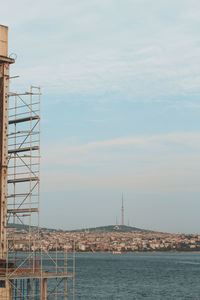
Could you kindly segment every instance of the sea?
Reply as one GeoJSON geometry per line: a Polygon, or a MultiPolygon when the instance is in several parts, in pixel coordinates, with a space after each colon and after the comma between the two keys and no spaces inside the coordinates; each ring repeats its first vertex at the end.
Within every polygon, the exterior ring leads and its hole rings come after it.
{"type": "Polygon", "coordinates": [[[98,253],[88,254],[84,253],[80,254],[76,254],[76,269],[75,292],[75,299],[88,300],[115,300],[144,299],[153,300],[192,299],[200,299],[200,253],[193,253],[138,253],[124,254],[98,253]]]}

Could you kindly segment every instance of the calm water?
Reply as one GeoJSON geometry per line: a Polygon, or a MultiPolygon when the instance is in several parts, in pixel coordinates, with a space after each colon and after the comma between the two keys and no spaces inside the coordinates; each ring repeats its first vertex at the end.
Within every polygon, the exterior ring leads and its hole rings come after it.
{"type": "Polygon", "coordinates": [[[88,300],[101,299],[121,299],[125,300],[134,299],[138,300],[143,299],[155,300],[159,299],[193,299],[191,300],[200,299],[200,254],[194,253],[155,253],[123,254],[119,255],[115,254],[76,254],[76,299],[88,300]]]}

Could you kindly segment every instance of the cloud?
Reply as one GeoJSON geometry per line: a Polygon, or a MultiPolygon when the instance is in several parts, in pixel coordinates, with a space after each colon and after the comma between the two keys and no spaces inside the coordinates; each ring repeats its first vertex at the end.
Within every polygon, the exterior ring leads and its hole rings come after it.
{"type": "Polygon", "coordinates": [[[50,145],[43,149],[44,153],[47,153],[42,161],[42,181],[45,189],[56,190],[60,190],[103,189],[117,189],[134,190],[138,192],[153,193],[162,193],[182,191],[199,190],[199,186],[198,181],[200,165],[200,157],[199,153],[200,147],[200,133],[191,133],[184,132],[170,134],[131,138],[122,138],[103,141],[92,142],[87,144],[70,146],[59,143],[56,148],[50,145]]]}
{"type": "Polygon", "coordinates": [[[186,150],[189,146],[189,151],[194,150],[199,151],[200,147],[200,132],[176,132],[178,133],[173,133],[157,135],[132,137],[112,139],[86,143],[81,145],[70,145],[71,141],[66,141],[65,143],[61,142],[56,145],[55,144],[51,145],[47,144],[43,151],[46,153],[48,148],[48,153],[45,157],[47,158],[50,153],[54,155],[54,151],[58,162],[60,156],[61,160],[65,155],[57,155],[63,153],[69,154],[70,153],[76,154],[86,153],[90,151],[103,151],[106,149],[122,149],[127,148],[132,149],[132,147],[136,147],[137,150],[140,150],[141,148],[158,147],[160,148],[162,146],[167,147],[168,151],[170,147],[173,152],[175,148],[179,146],[186,150]]]}
{"type": "Polygon", "coordinates": [[[198,2],[194,1],[195,7],[184,1],[171,4],[166,2],[155,1],[151,6],[149,1],[127,1],[126,5],[121,1],[99,1],[95,0],[77,1],[64,1],[50,2],[45,0],[41,2],[37,1],[20,1],[16,2],[12,0],[13,8],[10,13],[10,3],[2,3],[2,21],[7,20],[10,29],[12,52],[18,52],[18,60],[12,71],[21,75],[21,79],[17,83],[23,86],[32,83],[41,85],[46,93],[61,94],[69,94],[100,95],[108,93],[111,101],[113,93],[118,93],[120,98],[140,101],[148,98],[151,101],[169,96],[184,96],[199,92],[200,81],[198,67],[200,60],[199,52],[200,48],[197,11],[200,6],[198,2]]]}
{"type": "MultiPolygon", "coordinates": [[[[42,191],[53,191],[82,190],[103,190],[107,189],[114,190],[124,190],[131,192],[142,194],[165,194],[181,192],[199,192],[200,189],[198,181],[199,175],[199,170],[193,170],[189,172],[186,169],[184,173],[182,169],[177,170],[175,165],[173,168],[163,169],[161,165],[160,171],[152,168],[151,172],[133,172],[127,175],[123,173],[121,174],[85,174],[85,175],[59,171],[48,172],[44,171],[42,178],[42,191]]],[[[198,163],[198,169],[200,166],[198,163]]]]}

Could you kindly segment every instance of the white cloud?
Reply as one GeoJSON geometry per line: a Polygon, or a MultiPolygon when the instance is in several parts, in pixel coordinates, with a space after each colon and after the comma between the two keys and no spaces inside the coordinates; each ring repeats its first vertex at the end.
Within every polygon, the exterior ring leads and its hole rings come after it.
{"type": "Polygon", "coordinates": [[[73,154],[77,153],[78,155],[82,153],[86,153],[90,151],[100,151],[111,148],[114,149],[121,149],[129,147],[131,149],[130,147],[136,147],[136,149],[146,148],[153,147],[158,147],[162,146],[167,147],[167,150],[172,149],[172,151],[176,150],[176,146],[186,147],[192,147],[195,151],[200,149],[200,132],[177,132],[179,133],[164,134],[160,135],[144,136],[121,138],[100,141],[90,142],[86,144],[78,145],[70,145],[68,141],[64,142],[66,143],[61,142],[56,145],[55,144],[49,145],[48,143],[44,149],[45,154],[48,148],[48,154],[45,156],[46,158],[51,154],[55,153],[55,157],[59,162],[59,158],[63,159],[65,157],[64,153],[66,154],[73,153],[73,154]],[[59,154],[63,153],[63,155],[59,154]]]}
{"type": "Polygon", "coordinates": [[[43,170],[42,175],[43,189],[58,190],[105,189],[110,188],[134,190],[138,192],[155,193],[179,191],[187,190],[199,191],[199,186],[198,182],[200,165],[200,157],[199,153],[200,147],[200,133],[174,133],[172,134],[132,138],[125,138],[94,142],[82,145],[68,146],[61,143],[56,147],[49,144],[43,152],[47,153],[42,161],[43,170]]]}
{"type": "Polygon", "coordinates": [[[123,99],[158,98],[167,95],[186,95],[192,92],[199,92],[200,81],[198,67],[200,60],[199,52],[200,48],[199,35],[197,28],[198,16],[196,12],[200,5],[196,0],[195,7],[185,1],[173,3],[156,1],[152,4],[148,1],[127,1],[125,6],[123,1],[100,1],[94,0],[80,1],[62,0],[54,2],[45,1],[24,1],[12,1],[12,12],[10,12],[10,4],[2,2],[2,23],[6,19],[10,27],[10,35],[12,39],[12,52],[17,52],[19,58],[14,69],[16,73],[21,74],[21,84],[27,85],[31,83],[40,84],[46,91],[54,93],[70,93],[99,94],[109,92],[117,92],[123,94],[123,99]],[[192,14],[193,20],[189,19],[192,14]]]}
{"type": "MultiPolygon", "coordinates": [[[[199,171],[194,169],[191,171],[179,169],[176,169],[177,165],[170,168],[162,169],[162,164],[159,171],[153,167],[151,171],[135,172],[127,175],[122,172],[122,174],[111,173],[109,174],[87,174],[83,175],[60,171],[43,172],[42,181],[42,191],[53,191],[60,190],[58,191],[77,190],[93,190],[98,189],[103,190],[107,189],[116,190],[134,191],[134,193],[149,194],[155,193],[156,194],[163,194],[188,191],[195,192],[200,190],[198,179],[199,177],[199,171]]],[[[198,169],[200,166],[198,163],[198,169]]]]}

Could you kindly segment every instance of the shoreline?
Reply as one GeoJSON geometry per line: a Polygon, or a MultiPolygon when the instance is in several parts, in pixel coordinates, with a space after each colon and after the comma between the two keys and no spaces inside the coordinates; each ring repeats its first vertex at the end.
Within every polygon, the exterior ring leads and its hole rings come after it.
{"type": "MultiPolygon", "coordinates": [[[[78,251],[74,253],[81,254],[111,254],[115,255],[126,254],[137,254],[142,253],[140,254],[149,253],[147,254],[154,253],[163,253],[161,254],[166,253],[199,253],[200,255],[200,250],[198,251],[182,251],[184,250],[178,251],[173,251],[175,250],[169,251],[161,251],[157,250],[159,251],[133,251],[117,253],[110,252],[104,251],[91,252],[85,251],[78,251]]],[[[71,253],[73,252],[69,252],[67,253],[71,253]]],[[[62,252],[61,250],[60,252],[62,252]]]]}
{"type": "MultiPolygon", "coordinates": [[[[199,253],[200,255],[200,250],[190,251],[192,250],[187,251],[181,250],[175,250],[161,251],[157,250],[159,251],[125,251],[114,253],[116,252],[110,251],[73,251],[57,251],[58,255],[59,253],[63,253],[65,252],[71,254],[106,254],[120,255],[121,254],[145,254],[145,253],[149,254],[153,253],[153,254],[157,253],[162,254],[169,253],[199,253]]],[[[50,253],[56,253],[56,251],[47,251],[50,253]]],[[[18,251],[21,253],[26,253],[26,251],[18,251]]]]}

